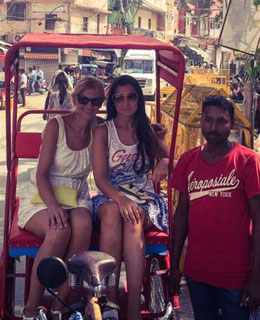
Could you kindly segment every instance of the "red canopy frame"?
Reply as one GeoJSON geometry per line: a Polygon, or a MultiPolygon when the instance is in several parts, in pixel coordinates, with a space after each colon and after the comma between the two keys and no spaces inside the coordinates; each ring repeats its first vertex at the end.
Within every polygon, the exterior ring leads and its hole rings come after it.
{"type": "MultiPolygon", "coordinates": [[[[177,95],[174,119],[172,129],[172,136],[170,150],[170,158],[168,188],[168,199],[170,231],[170,236],[172,232],[172,220],[173,210],[171,180],[171,173],[173,165],[175,147],[179,114],[183,84],[185,65],[185,60],[183,55],[178,49],[171,45],[160,41],[151,37],[139,35],[100,35],[40,33],[29,33],[24,36],[14,45],[8,51],[5,58],[5,76],[6,98],[6,148],[7,170],[7,176],[5,204],[5,218],[4,235],[3,256],[7,258],[8,252],[8,235],[10,231],[10,222],[12,218],[11,214],[13,205],[11,201],[15,199],[16,174],[14,157],[16,138],[16,134],[20,126],[20,120],[17,121],[17,101],[19,62],[19,53],[21,48],[32,47],[80,48],[131,49],[156,50],[156,82],[157,86],[156,97],[156,121],[160,123],[160,77],[177,89],[177,95]],[[12,78],[14,78],[14,98],[12,111],[11,106],[10,90],[12,78]]],[[[6,259],[4,259],[2,269],[7,269],[6,259]]],[[[7,279],[2,278],[4,283],[7,279]]]]}

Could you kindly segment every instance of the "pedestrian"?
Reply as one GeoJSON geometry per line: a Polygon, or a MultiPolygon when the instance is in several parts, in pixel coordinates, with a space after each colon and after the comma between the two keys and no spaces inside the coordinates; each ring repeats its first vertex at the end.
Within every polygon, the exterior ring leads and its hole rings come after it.
{"type": "Polygon", "coordinates": [[[240,84],[234,83],[231,88],[231,98],[236,102],[242,102],[244,98],[241,88],[239,85],[240,84]]]}
{"type": "Polygon", "coordinates": [[[36,71],[32,68],[34,67],[29,67],[29,72],[28,77],[30,81],[29,84],[29,94],[28,92],[29,96],[31,93],[35,93],[35,85],[37,78],[36,71]]]}
{"type": "MultiPolygon", "coordinates": [[[[99,250],[114,256],[117,262],[117,270],[116,274],[117,284],[119,279],[122,249],[126,268],[128,295],[127,320],[141,320],[140,308],[141,304],[141,292],[145,262],[145,246],[144,231],[154,226],[167,232],[168,228],[168,213],[166,204],[162,196],[155,193],[152,182],[157,183],[168,175],[168,149],[162,140],[156,136],[145,113],[145,104],[142,90],[137,80],[125,74],[114,81],[109,92],[107,104],[107,121],[102,125],[96,128],[93,139],[93,170],[96,183],[101,193],[93,198],[94,218],[100,221],[101,229],[99,250]],[[149,177],[149,172],[153,169],[153,173],[149,177]],[[140,193],[145,198],[138,198],[140,193]]],[[[113,302],[104,311],[102,319],[118,319],[118,299],[116,287],[110,287],[107,293],[107,299],[113,302]]]]}
{"type": "Polygon", "coordinates": [[[19,86],[19,90],[22,100],[22,107],[25,107],[26,105],[26,101],[25,96],[27,85],[27,75],[25,73],[25,69],[20,69],[20,70],[19,74],[20,72],[19,86]]]}
{"type": "MultiPolygon", "coordinates": [[[[47,110],[68,110],[72,109],[73,106],[71,94],[73,90],[73,88],[67,74],[64,71],[58,70],[53,77],[51,83],[48,87],[48,94],[46,98],[44,109],[47,110]]],[[[45,114],[44,113],[43,118],[45,120],[49,117],[45,114]]]]}
{"type": "Polygon", "coordinates": [[[107,81],[108,79],[108,84],[105,88],[105,96],[107,100],[109,92],[109,91],[113,82],[117,79],[117,76],[113,74],[112,74],[108,76],[107,81]]]}
{"type": "Polygon", "coordinates": [[[239,144],[230,142],[228,138],[234,122],[234,108],[232,102],[221,96],[207,96],[202,105],[201,129],[206,142],[203,146],[197,147],[183,154],[179,160],[172,178],[174,188],[179,191],[179,201],[174,217],[172,247],[171,276],[171,286],[175,294],[179,292],[181,275],[179,267],[180,260],[185,240],[188,236],[188,242],[185,260],[184,271],[196,320],[212,320],[218,319],[218,313],[221,309],[222,320],[249,320],[249,311],[248,306],[253,309],[260,307],[260,164],[255,152],[239,144]],[[252,236],[249,230],[252,222],[252,236]]]}
{"type": "MultiPolygon", "coordinates": [[[[44,240],[36,256],[32,270],[29,295],[25,306],[22,310],[23,320],[39,319],[36,316],[38,307],[41,303],[44,288],[39,283],[36,273],[38,263],[44,258],[51,255],[57,256],[67,260],[75,253],[89,249],[92,229],[92,204],[86,179],[92,167],[92,129],[102,120],[95,116],[104,101],[104,93],[103,84],[94,77],[84,77],[77,84],[73,94],[74,112],[68,115],[58,116],[47,123],[44,133],[36,173],[31,175],[31,179],[20,193],[20,203],[18,215],[18,223],[19,227],[31,232],[44,240]]],[[[62,319],[62,306],[58,301],[54,301],[50,311],[53,319],[62,319]]],[[[67,282],[59,290],[59,297],[67,302],[70,291],[67,282]]]]}
{"type": "Polygon", "coordinates": [[[40,83],[44,78],[44,73],[40,67],[41,66],[37,66],[36,74],[37,82],[39,88],[41,87],[40,83]]]}
{"type": "Polygon", "coordinates": [[[259,135],[260,133],[260,96],[258,96],[256,100],[256,109],[254,117],[254,127],[257,131],[257,135],[259,135]]]}

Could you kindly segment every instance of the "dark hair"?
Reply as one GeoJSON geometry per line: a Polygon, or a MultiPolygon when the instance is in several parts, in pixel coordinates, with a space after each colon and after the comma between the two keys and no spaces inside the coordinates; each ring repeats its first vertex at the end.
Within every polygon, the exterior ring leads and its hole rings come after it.
{"type": "Polygon", "coordinates": [[[204,113],[206,108],[210,106],[215,106],[227,111],[229,113],[231,120],[232,125],[234,122],[234,108],[233,103],[223,96],[214,95],[210,95],[210,96],[205,97],[203,102],[202,105],[202,114],[204,113]]]}
{"type": "Polygon", "coordinates": [[[117,78],[112,84],[109,93],[107,103],[107,121],[115,118],[117,114],[113,98],[116,90],[120,86],[131,85],[137,93],[138,97],[138,107],[136,112],[134,116],[134,125],[136,133],[138,139],[138,143],[137,148],[138,156],[134,163],[133,168],[136,173],[145,173],[154,167],[154,163],[157,143],[155,136],[152,130],[150,125],[149,120],[145,112],[145,103],[143,93],[141,88],[137,80],[132,77],[128,75],[124,75],[117,78]],[[145,160],[147,156],[149,164],[147,165],[145,160]],[[141,156],[141,164],[138,164],[140,158],[141,156]]]}
{"type": "Polygon", "coordinates": [[[108,76],[107,79],[108,81],[112,80],[113,82],[117,77],[117,75],[113,74],[112,74],[108,76]]]}

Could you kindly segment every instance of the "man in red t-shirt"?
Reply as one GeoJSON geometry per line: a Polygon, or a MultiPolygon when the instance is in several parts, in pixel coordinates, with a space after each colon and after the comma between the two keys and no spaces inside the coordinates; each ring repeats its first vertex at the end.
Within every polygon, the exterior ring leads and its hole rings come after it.
{"type": "Polygon", "coordinates": [[[179,292],[181,275],[179,269],[180,258],[185,240],[188,236],[188,242],[184,270],[196,320],[216,320],[221,310],[223,320],[248,320],[249,316],[248,306],[253,309],[260,307],[260,163],[254,151],[235,143],[231,143],[228,139],[234,120],[234,109],[232,103],[222,96],[209,96],[204,101],[202,106],[201,129],[207,143],[201,147],[195,148],[183,154],[176,167],[173,177],[173,187],[179,191],[179,202],[174,216],[173,237],[173,251],[171,267],[171,284],[175,293],[179,292]],[[252,236],[250,232],[250,222],[252,222],[252,236]]]}

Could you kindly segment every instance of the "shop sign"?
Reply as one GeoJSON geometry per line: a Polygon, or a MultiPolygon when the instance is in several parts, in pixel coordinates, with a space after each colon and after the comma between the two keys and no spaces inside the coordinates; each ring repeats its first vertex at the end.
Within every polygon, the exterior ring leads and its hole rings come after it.
{"type": "Polygon", "coordinates": [[[58,13],[67,13],[67,6],[66,4],[54,3],[48,3],[48,5],[39,3],[33,3],[32,6],[32,13],[47,13],[49,14],[50,12],[55,14],[58,13]]]}

